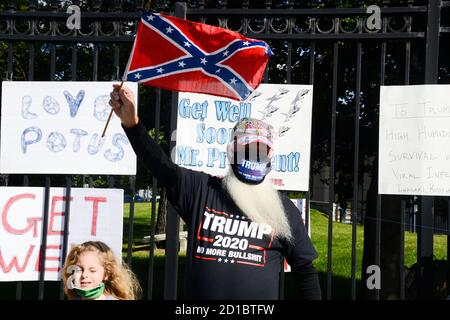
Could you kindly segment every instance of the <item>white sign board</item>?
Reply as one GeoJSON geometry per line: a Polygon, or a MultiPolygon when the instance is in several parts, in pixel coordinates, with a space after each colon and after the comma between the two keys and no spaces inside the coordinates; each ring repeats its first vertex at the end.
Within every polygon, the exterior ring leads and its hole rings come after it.
{"type": "MultiPolygon", "coordinates": [[[[0,208],[2,216],[0,227],[0,281],[35,281],[39,279],[40,264],[39,259],[42,234],[42,229],[45,187],[0,187],[0,208]]],[[[68,246],[68,252],[73,245],[92,240],[105,242],[114,252],[117,258],[121,260],[123,221],[123,190],[119,189],[79,188],[71,188],[71,195],[68,246]]],[[[60,280],[60,275],[64,225],[65,197],[65,188],[51,188],[49,202],[48,231],[45,264],[45,280],[60,280]]]]}
{"type": "Polygon", "coordinates": [[[415,86],[382,86],[380,90],[380,117],[379,140],[379,194],[414,195],[450,196],[450,85],[417,85],[415,86]]]}
{"type": "MultiPolygon", "coordinates": [[[[311,231],[310,216],[309,214],[308,217],[308,223],[306,223],[306,199],[302,198],[298,198],[294,199],[290,199],[296,206],[299,210],[301,215],[301,218],[306,229],[306,224],[308,224],[308,226],[307,230],[308,236],[311,236],[310,229],[311,231]]],[[[286,259],[284,259],[284,272],[290,272],[291,268],[286,259]]]]}
{"type": "Polygon", "coordinates": [[[291,199],[291,200],[296,206],[299,210],[300,211],[302,220],[304,225],[308,224],[308,227],[307,232],[309,236],[311,235],[310,230],[310,215],[308,215],[308,221],[306,221],[306,199],[302,198],[297,198],[295,199],[291,199]]]}
{"type": "MultiPolygon", "coordinates": [[[[21,82],[3,81],[2,86],[1,117],[0,173],[46,174],[103,174],[136,175],[136,157],[117,117],[113,114],[104,138],[101,135],[111,109],[109,105],[109,95],[112,90],[112,82],[21,82]]],[[[131,89],[137,94],[137,83],[126,83],[131,89]]]]}
{"type": "Polygon", "coordinates": [[[184,167],[208,173],[217,176],[224,176],[228,169],[228,161],[226,153],[226,148],[231,138],[233,126],[242,118],[249,117],[260,119],[274,126],[275,131],[274,144],[275,155],[272,160],[272,169],[268,176],[276,189],[284,190],[308,191],[309,177],[312,105],[313,86],[306,85],[261,84],[250,98],[246,101],[239,102],[229,99],[210,95],[187,93],[180,93],[178,103],[178,114],[176,140],[176,147],[172,152],[172,157],[176,163],[184,167]]]}

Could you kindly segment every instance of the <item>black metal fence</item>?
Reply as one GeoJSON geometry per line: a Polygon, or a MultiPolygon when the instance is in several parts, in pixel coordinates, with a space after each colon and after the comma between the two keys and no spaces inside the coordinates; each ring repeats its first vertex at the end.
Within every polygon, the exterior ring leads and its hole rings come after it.
{"type": "MultiPolygon", "coordinates": [[[[381,264],[382,202],[391,201],[377,194],[370,188],[376,184],[377,168],[379,85],[450,83],[448,46],[450,1],[370,1],[378,7],[367,11],[367,1],[295,1],[291,0],[239,1],[206,1],[198,0],[185,2],[153,1],[150,8],[164,11],[193,20],[228,28],[250,37],[267,40],[274,52],[264,77],[265,83],[314,84],[311,165],[311,186],[306,199],[328,202],[328,269],[323,289],[325,299],[333,299],[333,232],[332,211],[336,196],[343,196],[351,203],[352,215],[351,299],[357,299],[356,262],[356,222],[371,220],[374,224],[375,264],[381,264]],[[369,210],[375,211],[374,217],[370,218],[369,210]],[[378,8],[380,20],[374,14],[378,8]]],[[[26,1],[0,1],[0,65],[2,80],[13,81],[51,80],[82,81],[119,80],[126,64],[138,21],[146,4],[143,0],[41,1],[34,0],[26,1]],[[68,30],[66,7],[71,4],[81,6],[81,29],[68,30]]],[[[159,136],[162,122],[172,133],[176,126],[176,94],[171,94],[171,105],[164,104],[170,93],[155,90],[152,100],[140,94],[140,102],[154,105],[154,108],[140,108],[141,116],[149,127],[155,127],[155,137],[159,136]]],[[[164,280],[164,299],[176,299],[178,290],[178,216],[170,209],[167,221],[167,241],[164,280]]],[[[433,197],[423,197],[419,207],[422,217],[418,225],[420,254],[418,258],[432,255],[433,251],[433,218],[433,197]]],[[[51,185],[64,186],[68,195],[72,187],[78,184],[80,177],[2,175],[2,185],[45,185],[47,191],[51,185]]],[[[152,198],[151,241],[149,252],[147,299],[152,299],[154,287],[154,245],[156,199],[152,198]]],[[[135,194],[137,180],[133,176],[125,183],[123,177],[107,177],[107,186],[125,186],[131,194],[135,194]]],[[[130,205],[128,238],[127,263],[132,264],[134,201],[130,205]]],[[[405,299],[403,272],[400,271],[399,298],[405,299]]],[[[37,298],[44,299],[44,282],[41,273],[37,298]]],[[[405,221],[402,211],[400,247],[403,248],[405,221]]],[[[16,299],[22,298],[22,282],[15,284],[16,299]]],[[[152,179],[152,194],[156,195],[157,181],[152,179]]],[[[66,207],[66,224],[69,218],[70,207],[69,203],[66,207]]],[[[94,177],[83,177],[93,186],[94,177]]],[[[402,250],[399,268],[403,271],[403,255],[402,250]]],[[[41,250],[41,261],[45,261],[45,250],[41,250]]],[[[380,298],[380,290],[374,290],[376,298],[380,298]]],[[[66,239],[63,253],[68,249],[66,239]]],[[[64,294],[60,285],[60,299],[64,294]]],[[[49,208],[44,208],[47,217],[49,208]]],[[[42,248],[46,238],[44,233],[42,248]]]]}

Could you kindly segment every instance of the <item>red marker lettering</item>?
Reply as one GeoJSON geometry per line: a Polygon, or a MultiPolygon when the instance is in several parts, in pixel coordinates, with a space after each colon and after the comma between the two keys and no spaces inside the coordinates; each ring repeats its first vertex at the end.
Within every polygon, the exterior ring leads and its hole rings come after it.
{"type": "Polygon", "coordinates": [[[17,271],[17,272],[21,273],[24,271],[28,264],[31,255],[33,251],[35,246],[34,245],[30,245],[25,260],[22,265],[23,266],[19,266],[19,264],[17,260],[17,256],[13,256],[13,257],[8,265],[6,267],[2,254],[0,249],[0,267],[3,273],[8,273],[12,270],[13,266],[17,271]]]}
{"type": "MultiPolygon", "coordinates": [[[[48,231],[48,235],[61,235],[63,234],[63,230],[54,230],[53,225],[55,216],[63,216],[66,214],[63,212],[55,212],[56,202],[61,201],[66,201],[66,197],[60,196],[52,196],[52,201],[50,213],[50,218],[48,231]]],[[[70,199],[71,203],[73,201],[73,197],[71,197],[70,199]]]]}
{"type": "MultiPolygon", "coordinates": [[[[55,261],[59,262],[60,258],[59,250],[61,250],[61,245],[47,245],[46,248],[46,253],[45,262],[50,261],[55,261]],[[47,255],[47,250],[58,250],[58,254],[55,256],[51,256],[47,255]]],[[[46,267],[46,262],[45,265],[45,272],[49,271],[52,272],[59,272],[60,270],[59,264],[58,262],[58,267],[46,267]]],[[[40,271],[40,261],[41,253],[39,250],[39,252],[35,266],[35,271],[40,271]]]]}
{"type": "Polygon", "coordinates": [[[27,218],[27,222],[28,222],[27,226],[23,229],[18,229],[9,224],[8,219],[8,212],[11,206],[17,201],[23,199],[35,199],[35,195],[30,193],[26,194],[19,194],[10,198],[5,205],[2,212],[2,224],[6,231],[9,233],[17,235],[21,235],[25,234],[33,228],[33,237],[37,237],[37,223],[42,219],[38,217],[27,218]]]}
{"type": "Polygon", "coordinates": [[[88,201],[93,201],[93,211],[92,222],[91,235],[94,236],[96,235],[97,222],[98,210],[98,206],[99,202],[107,202],[107,201],[106,197],[85,197],[85,200],[88,201]]]}

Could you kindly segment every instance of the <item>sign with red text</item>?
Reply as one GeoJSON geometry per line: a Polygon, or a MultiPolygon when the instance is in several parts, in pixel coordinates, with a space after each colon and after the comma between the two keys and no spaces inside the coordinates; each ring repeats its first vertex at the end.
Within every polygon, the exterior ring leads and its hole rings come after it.
{"type": "MultiPolygon", "coordinates": [[[[0,281],[35,281],[39,279],[40,262],[39,258],[43,227],[44,198],[45,188],[37,187],[0,187],[0,210],[1,214],[0,237],[0,281]]],[[[123,220],[123,190],[119,189],[77,188],[71,188],[68,246],[68,252],[73,245],[92,240],[105,242],[114,252],[117,258],[121,260],[123,220]]],[[[48,206],[49,210],[47,230],[47,239],[45,265],[45,280],[60,280],[59,272],[62,266],[61,261],[65,213],[65,188],[51,188],[48,206]]]]}
{"type": "MultiPolygon", "coordinates": [[[[1,107],[0,173],[47,174],[103,174],[136,175],[136,157],[116,115],[114,113],[103,138],[101,136],[110,112],[109,100],[113,82],[26,82],[3,81],[2,84],[1,107]]],[[[137,83],[128,83],[127,86],[137,95],[137,83]]]]}
{"type": "Polygon", "coordinates": [[[380,86],[379,162],[379,172],[378,193],[383,194],[436,196],[450,196],[450,129],[449,125],[450,113],[449,93],[450,85],[412,85],[410,86],[380,86]]]}
{"type": "Polygon", "coordinates": [[[239,120],[245,117],[250,117],[265,121],[274,127],[274,154],[271,164],[272,169],[268,176],[275,188],[281,190],[309,191],[309,179],[312,107],[313,85],[261,84],[246,101],[238,102],[234,100],[209,95],[190,93],[179,93],[176,147],[172,152],[172,160],[181,166],[195,170],[202,171],[217,176],[224,176],[228,171],[227,146],[232,136],[232,129],[239,120]]]}

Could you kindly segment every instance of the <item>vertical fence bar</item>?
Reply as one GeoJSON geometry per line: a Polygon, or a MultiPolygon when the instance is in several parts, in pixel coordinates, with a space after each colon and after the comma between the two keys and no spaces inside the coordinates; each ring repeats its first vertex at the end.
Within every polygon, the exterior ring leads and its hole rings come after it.
{"type": "MultiPolygon", "coordinates": [[[[34,79],[35,50],[35,46],[33,42],[29,42],[29,54],[28,75],[28,81],[33,81],[34,79]]],[[[22,299],[23,287],[23,283],[22,281],[18,281],[17,283],[16,281],[16,300],[20,300],[22,299]]],[[[23,186],[25,187],[29,185],[29,179],[28,175],[24,175],[23,180],[23,186]]],[[[35,10],[35,3],[32,1],[30,1],[29,11],[34,12],[35,10]]],[[[34,26],[35,21],[31,21],[33,28],[34,26]]],[[[34,34],[34,29],[32,29],[32,34],[34,34]]]]}
{"type": "Polygon", "coordinates": [[[352,256],[351,279],[351,292],[352,300],[356,300],[356,231],[358,212],[359,175],[359,157],[360,115],[361,84],[361,71],[362,49],[362,42],[357,42],[357,63],[356,67],[357,71],[356,84],[355,118],[355,126],[354,135],[355,139],[354,146],[354,163],[353,172],[354,176],[353,183],[353,200],[351,213],[352,229],[352,256]]]}
{"type": "MultiPolygon", "coordinates": [[[[54,81],[55,80],[56,72],[56,46],[53,42],[49,44],[50,48],[50,81],[54,81]]],[[[53,20],[50,25],[51,27],[51,34],[56,37],[56,24],[57,24],[55,20],[53,20]]],[[[58,4],[56,0],[52,0],[51,3],[52,11],[56,13],[57,12],[58,4]]]]}
{"type": "MultiPolygon", "coordinates": [[[[39,279],[38,300],[43,300],[44,295],[45,279],[45,265],[46,253],[47,241],[48,225],[49,203],[50,199],[49,199],[51,180],[49,176],[45,176],[44,210],[43,214],[42,235],[41,244],[39,256],[39,279]]],[[[50,44],[50,80],[54,81],[56,77],[56,44],[50,44]]],[[[56,35],[56,21],[51,21],[51,31],[52,35],[56,35]]],[[[57,10],[57,4],[54,2],[52,2],[52,8],[55,13],[57,10]]]]}
{"type": "MultiPolygon", "coordinates": [[[[121,79],[120,74],[120,68],[119,64],[120,54],[120,48],[115,42],[114,44],[114,63],[115,69],[114,80],[119,80],[121,79]]],[[[114,9],[116,12],[120,12],[122,9],[122,0],[115,0],[113,1],[114,9]]],[[[120,22],[116,21],[114,21],[115,32],[115,36],[120,36],[120,30],[121,30],[120,26],[120,22]]],[[[133,193],[132,198],[134,198],[134,194],[133,193]]]]}
{"type": "MultiPolygon", "coordinates": [[[[270,34],[270,23],[269,25],[270,20],[268,19],[264,19],[264,32],[266,35],[270,34]]],[[[263,81],[264,83],[268,83],[269,79],[269,62],[266,66],[263,77],[263,81]]],[[[265,4],[266,6],[265,10],[270,10],[271,6],[271,3],[268,3],[267,0],[265,4]]],[[[246,5],[247,4],[243,3],[243,7],[246,7],[246,5]]]]}
{"type": "Polygon", "coordinates": [[[315,62],[315,41],[312,41],[310,45],[309,68],[309,79],[308,84],[313,85],[314,83],[315,62]]]}
{"type": "MultiPolygon", "coordinates": [[[[34,74],[35,54],[35,46],[34,42],[30,42],[29,45],[29,61],[28,80],[33,82],[34,78],[34,74]]],[[[29,12],[35,12],[38,5],[38,0],[30,0],[29,3],[29,12]]],[[[35,35],[35,32],[36,20],[31,20],[31,35],[35,35]]]]}
{"type": "MultiPolygon", "coordinates": [[[[21,300],[22,296],[22,282],[18,282],[17,284],[16,282],[16,300],[21,300]]],[[[8,174],[0,174],[0,182],[2,185],[3,186],[7,187],[8,185],[8,174]]]]}
{"type": "MultiPolygon", "coordinates": [[[[98,77],[98,68],[99,48],[99,44],[97,43],[93,43],[92,67],[92,79],[93,81],[97,81],[98,77]]],[[[99,35],[100,23],[97,19],[93,24],[94,30],[94,36],[98,37],[99,35]]],[[[93,8],[93,12],[97,12],[100,10],[101,2],[102,1],[97,0],[93,2],[92,6],[93,8]]]]}
{"type": "Polygon", "coordinates": [[[112,176],[108,175],[107,178],[108,188],[114,188],[115,182],[114,176],[112,176]]]}
{"type": "MultiPolygon", "coordinates": [[[[311,41],[309,48],[309,65],[308,84],[314,85],[314,75],[315,59],[316,41],[311,41]]],[[[306,192],[305,215],[305,229],[309,236],[309,226],[311,214],[311,207],[310,203],[311,199],[311,184],[313,179],[311,179],[311,172],[310,174],[308,186],[308,191],[306,192]]],[[[313,163],[312,156],[309,160],[309,168],[312,168],[312,161],[313,163]]],[[[312,134],[312,126],[311,128],[311,136],[312,134]]],[[[311,145],[309,148],[311,153],[311,145]]]]}
{"type": "MultiPolygon", "coordinates": [[[[405,262],[404,255],[405,239],[404,235],[405,231],[406,216],[406,201],[402,199],[401,206],[401,211],[402,209],[401,218],[400,243],[400,287],[400,299],[405,301],[405,262]]],[[[411,42],[406,40],[405,49],[405,68],[404,81],[405,85],[409,85],[410,71],[411,47],[411,42]]],[[[408,31],[411,31],[411,18],[409,18],[410,22],[408,25],[408,31]]]]}
{"type": "Polygon", "coordinates": [[[8,59],[7,66],[7,80],[13,80],[13,49],[14,45],[12,41],[9,41],[8,44],[8,56],[7,61],[8,59]]]}
{"type": "Polygon", "coordinates": [[[129,179],[130,190],[131,194],[131,198],[129,210],[128,232],[127,249],[127,263],[130,268],[132,264],[132,251],[133,243],[134,225],[135,197],[135,188],[136,176],[130,176],[129,179]]]}
{"type": "MultiPolygon", "coordinates": [[[[166,235],[166,254],[165,263],[164,286],[164,300],[176,300],[177,296],[178,265],[178,256],[179,234],[179,217],[176,211],[169,201],[168,203],[167,210],[166,235]]],[[[178,98],[178,94],[172,91],[172,101],[171,124],[171,130],[172,134],[176,130],[174,124],[177,115],[176,108],[178,98]]],[[[174,147],[175,141],[171,141],[171,146],[170,151],[174,147]]]]}
{"type": "MultiPolygon", "coordinates": [[[[17,281],[16,284],[16,300],[20,300],[22,299],[23,289],[23,282],[21,281],[17,281]]],[[[29,185],[29,179],[28,175],[24,175],[23,180],[23,186],[26,187],[29,185]]]]}
{"type": "Polygon", "coordinates": [[[285,275],[284,271],[285,261],[283,255],[282,258],[280,260],[280,269],[279,288],[279,300],[284,300],[284,296],[285,296],[284,292],[285,286],[285,275]]]}
{"type": "MultiPolygon", "coordinates": [[[[309,75],[308,80],[309,78],[308,84],[312,85],[314,84],[315,52],[315,43],[313,40],[310,44],[309,69],[309,75]]],[[[311,187],[311,183],[313,179],[312,180],[310,176],[308,187],[309,185],[309,189],[306,194],[305,213],[305,228],[309,235],[310,213],[311,187]]],[[[310,163],[310,169],[312,166],[312,158],[311,156],[310,163]]],[[[311,152],[311,146],[310,148],[310,154],[311,152]]],[[[312,127],[311,130],[312,132],[312,127]]]]}
{"type": "Polygon", "coordinates": [[[34,63],[35,47],[34,43],[30,43],[29,46],[29,62],[28,79],[29,81],[33,81],[34,79],[34,63]]]}
{"type": "Polygon", "coordinates": [[[287,61],[286,68],[286,78],[287,84],[291,84],[291,77],[292,59],[292,42],[289,42],[288,45],[287,61]]]}
{"type": "Polygon", "coordinates": [[[450,248],[450,198],[448,201],[447,220],[447,294],[449,297],[450,293],[450,248]]]}
{"type": "MultiPolygon", "coordinates": [[[[376,204],[375,219],[375,264],[380,267],[381,259],[381,212],[382,196],[379,194],[377,194],[376,204]]],[[[387,46],[386,41],[381,41],[381,50],[380,73],[380,86],[383,86],[385,83],[385,74],[386,54],[387,46]]],[[[386,16],[383,19],[383,33],[387,33],[387,24],[388,22],[386,16]]],[[[375,289],[375,299],[378,300],[380,299],[380,289],[375,289]]]]}
{"type": "Polygon", "coordinates": [[[429,0],[428,3],[427,26],[426,41],[425,70],[425,84],[436,84],[438,79],[438,70],[439,48],[440,23],[441,9],[441,0],[429,0]]]}
{"type": "MultiPolygon", "coordinates": [[[[309,78],[308,84],[313,85],[314,83],[315,60],[315,41],[312,41],[310,44],[309,66],[309,75],[308,80],[309,78]]],[[[305,219],[305,227],[308,233],[310,226],[309,227],[310,222],[310,211],[311,187],[311,183],[313,179],[312,180],[310,176],[309,186],[309,190],[306,194],[305,219]]],[[[312,158],[311,156],[310,163],[310,169],[312,166],[312,158]]],[[[312,135],[312,127],[311,129],[311,137],[312,135]]],[[[311,152],[311,146],[310,148],[310,154],[311,152]]],[[[311,173],[311,168],[310,171],[311,173]]]]}
{"type": "Polygon", "coordinates": [[[406,206],[406,202],[403,198],[403,200],[401,200],[401,206],[400,233],[400,250],[399,267],[399,271],[400,277],[399,286],[400,300],[405,300],[405,289],[404,268],[404,242],[405,224],[406,206]]]}
{"type": "MultiPolygon", "coordinates": [[[[92,57],[93,61],[92,75],[92,79],[93,81],[97,81],[98,77],[98,65],[99,51],[98,46],[100,46],[96,43],[95,42],[93,49],[93,53],[92,57]]],[[[98,22],[94,22],[97,24],[98,24],[98,22]]]]}
{"type": "Polygon", "coordinates": [[[434,222],[434,205],[433,197],[429,196],[421,196],[421,203],[420,222],[418,238],[418,252],[420,252],[418,259],[419,271],[423,268],[423,272],[420,276],[419,287],[419,295],[420,299],[431,299],[433,295],[433,244],[434,222]]]}
{"type": "Polygon", "coordinates": [[[39,256],[39,283],[38,300],[43,300],[44,296],[45,276],[46,249],[47,247],[48,222],[49,211],[50,191],[51,181],[49,176],[46,176],[45,179],[44,203],[43,218],[42,229],[41,236],[42,236],[40,249],[39,256]]]}
{"type": "MultiPolygon", "coordinates": [[[[71,46],[71,81],[76,81],[77,77],[77,43],[73,43],[71,46]]],[[[71,4],[73,5],[80,6],[80,0],[72,0],[71,4]]],[[[75,29],[71,30],[73,31],[72,35],[75,36],[77,35],[77,30],[75,29]]]]}
{"type": "MultiPolygon", "coordinates": [[[[179,230],[179,216],[169,201],[168,206],[166,232],[166,257],[165,264],[164,287],[164,300],[175,300],[177,297],[178,262],[179,230]]],[[[178,95],[176,92],[172,92],[171,97],[170,135],[170,152],[175,146],[175,140],[174,135],[177,125],[177,113],[178,95]]],[[[184,19],[186,19],[187,4],[183,2],[175,2],[175,16],[184,19]]]]}
{"type": "MultiPolygon", "coordinates": [[[[8,40],[7,47],[7,61],[6,80],[13,81],[13,42],[8,40]]],[[[16,284],[16,299],[19,300],[21,299],[22,291],[22,282],[16,284]]],[[[16,1],[7,1],[7,7],[10,12],[14,12],[16,8],[16,1]]],[[[15,22],[12,18],[7,21],[10,25],[9,32],[11,35],[15,32],[13,27],[15,22]]],[[[8,175],[3,175],[3,173],[0,177],[4,185],[8,187],[8,175]]],[[[0,76],[3,77],[3,75],[0,76]]],[[[1,120],[1,115],[0,118],[1,120]]]]}
{"type": "MultiPolygon", "coordinates": [[[[63,199],[65,201],[64,218],[63,241],[62,251],[61,258],[61,267],[65,263],[68,250],[68,236],[69,232],[70,210],[70,204],[72,199],[71,195],[72,181],[72,176],[68,175],[66,179],[65,195],[63,199]]],[[[59,299],[62,300],[64,299],[64,283],[61,277],[59,299]]]]}
{"type": "Polygon", "coordinates": [[[77,79],[77,43],[73,43],[71,47],[71,51],[72,55],[71,60],[71,79],[72,81],[76,81],[77,79]]]}
{"type": "Polygon", "coordinates": [[[337,93],[338,62],[338,52],[339,46],[336,40],[333,45],[333,72],[332,95],[331,125],[330,168],[329,200],[328,232],[328,246],[327,255],[328,259],[327,264],[327,300],[331,300],[332,296],[332,242],[333,226],[334,202],[335,194],[334,190],[335,178],[335,158],[336,136],[336,115],[337,93]]]}
{"type": "MultiPolygon", "coordinates": [[[[285,296],[284,290],[285,292],[285,271],[284,273],[285,258],[286,257],[282,256],[281,263],[280,271],[279,284],[279,300],[283,300],[285,296]]],[[[287,61],[286,64],[286,80],[287,84],[291,84],[291,79],[292,57],[292,43],[290,40],[288,43],[287,61]]]]}
{"type": "MultiPolygon", "coordinates": [[[[382,195],[378,194],[377,196],[376,207],[376,219],[375,223],[376,223],[375,229],[376,227],[375,238],[375,265],[380,267],[381,269],[380,263],[381,265],[381,211],[382,199],[382,195]]],[[[380,289],[375,289],[375,298],[376,300],[380,300],[380,289]]]]}
{"type": "Polygon", "coordinates": [[[119,53],[120,53],[118,45],[114,44],[114,69],[113,80],[119,81],[120,77],[119,59],[119,53]]]}
{"type": "Polygon", "coordinates": [[[56,72],[56,45],[54,44],[49,44],[50,48],[50,81],[54,81],[55,80],[56,72]]]}
{"type": "MultiPolygon", "coordinates": [[[[151,201],[152,205],[151,211],[150,230],[150,238],[149,259],[148,274],[148,278],[147,289],[148,287],[147,296],[148,300],[152,299],[153,295],[153,285],[154,263],[155,238],[156,222],[156,206],[157,180],[154,176],[152,179],[152,197],[151,201]]],[[[155,134],[154,140],[157,144],[159,140],[161,104],[161,90],[156,88],[155,114],[155,134]]]]}
{"type": "MultiPolygon", "coordinates": [[[[407,40],[405,44],[405,66],[404,81],[405,85],[409,85],[410,81],[410,73],[411,53],[411,41],[407,40]]],[[[412,23],[410,18],[410,20],[408,30],[411,31],[411,25],[412,23]]]]}

